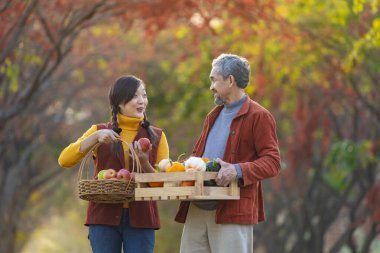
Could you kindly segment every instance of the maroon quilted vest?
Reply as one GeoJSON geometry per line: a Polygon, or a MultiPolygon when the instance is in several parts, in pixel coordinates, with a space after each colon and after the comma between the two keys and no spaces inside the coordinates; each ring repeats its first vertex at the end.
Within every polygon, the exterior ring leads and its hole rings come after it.
{"type": "MultiPolygon", "coordinates": [[[[160,229],[160,223],[158,209],[156,201],[134,201],[129,203],[129,212],[130,226],[138,228],[149,228],[160,229]]],[[[85,225],[94,224],[115,225],[119,225],[122,217],[123,204],[101,204],[90,202],[87,209],[87,215],[85,225]]],[[[124,156],[123,152],[120,153],[118,157],[111,153],[111,144],[101,144],[98,148],[95,160],[95,176],[101,170],[105,168],[112,168],[117,171],[125,167],[124,156]]],[[[152,145],[152,149],[149,157],[149,161],[153,167],[156,160],[159,141],[161,137],[162,130],[158,128],[152,127],[158,138],[157,142],[152,145]]],[[[145,137],[147,138],[148,134],[146,130],[140,126],[137,134],[135,140],[145,137]]],[[[111,123],[97,125],[97,129],[111,129],[111,123]]],[[[131,172],[132,164],[131,157],[129,163],[130,167],[129,169],[131,172]]]]}

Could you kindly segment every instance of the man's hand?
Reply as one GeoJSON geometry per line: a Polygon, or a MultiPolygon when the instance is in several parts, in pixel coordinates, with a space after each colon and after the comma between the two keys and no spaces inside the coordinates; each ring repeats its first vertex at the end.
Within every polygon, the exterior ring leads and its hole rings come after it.
{"type": "Polygon", "coordinates": [[[231,182],[237,178],[237,173],[233,164],[228,163],[221,160],[222,159],[217,158],[216,161],[218,163],[221,165],[221,169],[220,169],[218,174],[215,180],[218,186],[228,186],[231,182]]]}

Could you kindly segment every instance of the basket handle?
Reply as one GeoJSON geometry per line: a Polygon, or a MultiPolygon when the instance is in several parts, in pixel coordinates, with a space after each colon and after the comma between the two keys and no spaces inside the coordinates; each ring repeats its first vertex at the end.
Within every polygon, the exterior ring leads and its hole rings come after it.
{"type": "MultiPolygon", "coordinates": [[[[142,169],[140,161],[136,152],[131,144],[121,139],[119,139],[119,141],[124,143],[128,146],[130,155],[132,156],[132,172],[141,173],[142,173],[142,169]]],[[[83,174],[84,168],[89,158],[94,150],[99,147],[102,143],[98,143],[89,149],[85,156],[82,160],[78,173],[78,181],[79,181],[83,178],[83,174]]],[[[87,169],[87,177],[85,178],[89,178],[88,171],[87,169]]]]}

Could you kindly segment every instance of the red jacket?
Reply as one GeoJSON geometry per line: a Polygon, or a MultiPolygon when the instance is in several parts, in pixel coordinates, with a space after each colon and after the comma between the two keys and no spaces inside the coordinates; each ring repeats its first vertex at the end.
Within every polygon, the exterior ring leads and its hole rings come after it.
{"type": "MultiPolygon", "coordinates": [[[[276,124],[272,115],[264,108],[249,98],[248,97],[231,123],[229,136],[227,142],[224,155],[223,160],[232,164],[239,163],[241,167],[244,179],[240,181],[240,200],[233,200],[219,201],[216,212],[215,222],[218,224],[233,223],[238,224],[255,224],[265,219],[262,186],[261,181],[279,174],[280,168],[280,156],[276,131],[276,124]]],[[[206,140],[209,132],[219,114],[224,106],[217,106],[206,117],[201,135],[196,143],[192,155],[201,157],[204,152],[206,140]]],[[[178,212],[175,218],[177,222],[185,223],[190,202],[181,202],[178,212]]]]}
{"type": "MultiPolygon", "coordinates": [[[[147,228],[152,228],[156,229],[160,228],[160,223],[157,205],[156,201],[138,201],[134,202],[129,202],[129,213],[130,223],[132,227],[147,228]]],[[[119,225],[121,220],[123,204],[100,204],[89,202],[85,225],[93,224],[114,225],[119,225]]],[[[112,168],[117,171],[124,167],[124,154],[121,152],[119,158],[111,154],[111,148],[110,144],[101,144],[98,148],[95,160],[95,175],[101,170],[105,168],[112,168]]],[[[153,127],[154,131],[158,135],[158,139],[156,143],[152,145],[152,150],[150,153],[149,162],[154,166],[156,159],[159,141],[163,130],[153,127]]],[[[144,128],[140,127],[136,136],[135,140],[148,136],[147,132],[144,128]]],[[[110,123],[102,124],[97,125],[98,129],[112,128],[110,123]]],[[[132,165],[132,161],[129,161],[130,166],[129,170],[131,170],[132,165]]]]}

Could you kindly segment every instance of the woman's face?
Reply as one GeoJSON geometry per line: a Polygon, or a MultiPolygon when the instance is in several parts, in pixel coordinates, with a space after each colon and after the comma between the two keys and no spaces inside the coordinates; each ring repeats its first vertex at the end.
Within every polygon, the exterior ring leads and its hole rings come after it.
{"type": "Polygon", "coordinates": [[[129,117],[138,118],[142,118],[148,104],[148,100],[145,88],[143,84],[141,84],[137,90],[133,98],[128,102],[124,104],[119,104],[121,114],[122,114],[129,117]]]}

